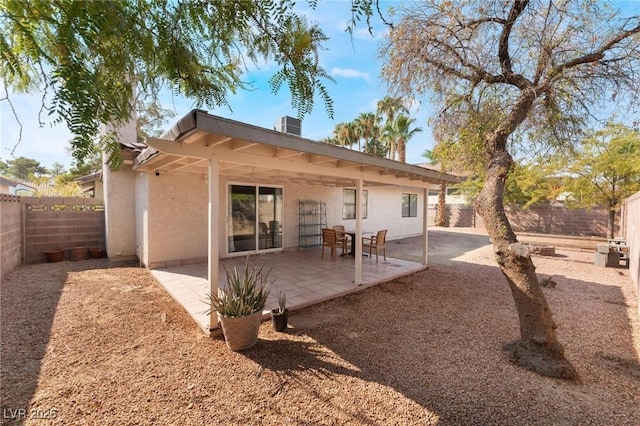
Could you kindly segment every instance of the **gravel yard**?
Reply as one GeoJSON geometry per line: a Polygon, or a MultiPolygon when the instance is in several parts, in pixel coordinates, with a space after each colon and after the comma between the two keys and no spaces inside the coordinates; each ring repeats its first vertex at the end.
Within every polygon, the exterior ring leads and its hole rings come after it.
{"type": "MultiPolygon", "coordinates": [[[[510,364],[500,347],[518,336],[518,319],[508,286],[494,263],[487,236],[433,229],[429,234],[430,269],[292,313],[287,333],[272,332],[270,323],[263,323],[256,347],[238,354],[229,350],[221,338],[207,338],[179,305],[167,296],[148,271],[135,265],[115,266],[104,259],[21,266],[3,280],[1,291],[1,396],[4,424],[227,425],[264,424],[437,425],[640,425],[640,324],[637,301],[627,269],[594,267],[593,253],[560,248],[554,257],[533,257],[540,276],[552,276],[558,286],[544,289],[558,326],[557,332],[569,358],[581,375],[580,384],[545,378],[510,364]]],[[[417,238],[388,242],[388,255],[412,260],[421,241],[417,238]]]]}

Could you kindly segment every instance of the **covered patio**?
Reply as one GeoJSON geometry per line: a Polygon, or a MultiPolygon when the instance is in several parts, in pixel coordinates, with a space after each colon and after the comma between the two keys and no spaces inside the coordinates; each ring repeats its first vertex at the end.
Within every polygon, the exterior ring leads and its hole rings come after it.
{"type": "MultiPolygon", "coordinates": [[[[265,271],[271,269],[269,277],[274,283],[262,316],[267,319],[270,310],[277,307],[277,289],[285,292],[287,299],[287,308],[291,311],[337,297],[405,275],[425,269],[422,264],[387,257],[385,262],[381,257],[379,263],[366,257],[362,257],[362,282],[359,286],[354,283],[353,274],[355,259],[350,256],[332,258],[326,255],[322,260],[320,249],[308,249],[296,251],[271,253],[250,256],[249,264],[264,265],[265,271]]],[[[152,270],[153,275],[164,288],[190,315],[205,332],[210,332],[210,320],[207,314],[206,295],[210,290],[208,279],[208,263],[199,263],[152,270]]],[[[244,267],[246,257],[222,259],[219,263],[218,286],[223,287],[226,283],[225,268],[231,270],[234,266],[240,270],[244,267]]]]}
{"type": "MultiPolygon", "coordinates": [[[[139,243],[142,261],[152,270],[167,289],[207,331],[218,327],[217,318],[204,316],[203,301],[205,293],[215,292],[224,281],[224,266],[245,262],[243,252],[266,259],[280,285],[288,286],[289,307],[295,309],[406,273],[425,268],[427,264],[427,190],[441,183],[457,182],[457,177],[426,168],[402,163],[303,138],[214,116],[195,109],[160,138],[147,138],[148,147],[135,158],[132,169],[141,176],[141,187],[149,190],[139,204],[141,229],[140,235],[147,235],[139,243]],[[321,262],[319,250],[300,250],[295,227],[298,220],[291,202],[276,207],[280,217],[267,219],[273,223],[286,223],[280,239],[272,246],[243,247],[240,251],[232,247],[230,220],[234,217],[229,200],[236,195],[234,187],[248,186],[257,197],[259,185],[273,186],[280,198],[287,185],[306,186],[297,194],[301,198],[328,188],[353,188],[355,194],[352,228],[356,253],[362,252],[362,234],[383,229],[389,221],[374,229],[364,229],[363,193],[369,188],[413,188],[414,208],[419,194],[421,201],[420,214],[413,214],[423,225],[415,231],[423,233],[422,264],[407,264],[390,259],[377,265],[362,256],[321,262]],[[205,182],[206,192],[192,192],[207,198],[207,264],[193,265],[189,256],[177,259],[176,254],[160,256],[158,247],[169,247],[159,236],[169,229],[186,229],[203,210],[192,209],[188,214],[183,208],[196,203],[181,196],[200,186],[197,182],[205,182]],[[189,180],[179,193],[167,193],[183,175],[202,176],[201,180],[189,180]],[[300,286],[302,280],[309,285],[300,286]]],[[[199,228],[191,226],[191,236],[179,235],[165,236],[165,240],[171,240],[175,253],[179,243],[183,253],[194,248],[192,241],[203,235],[199,228]]],[[[257,228],[256,210],[245,216],[257,228]]],[[[196,254],[195,259],[201,261],[202,255],[196,254]]]]}

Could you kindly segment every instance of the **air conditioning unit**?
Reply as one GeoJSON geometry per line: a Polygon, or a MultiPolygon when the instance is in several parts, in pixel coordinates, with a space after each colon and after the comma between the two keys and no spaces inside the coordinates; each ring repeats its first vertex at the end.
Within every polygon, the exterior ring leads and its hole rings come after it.
{"type": "Polygon", "coordinates": [[[281,132],[297,136],[301,136],[301,120],[288,116],[284,116],[277,120],[276,119],[275,129],[281,132]]]}

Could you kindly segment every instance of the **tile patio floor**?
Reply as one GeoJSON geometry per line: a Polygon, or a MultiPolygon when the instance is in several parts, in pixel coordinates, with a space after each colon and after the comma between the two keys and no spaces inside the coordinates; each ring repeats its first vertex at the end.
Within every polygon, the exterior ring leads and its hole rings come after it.
{"type": "MultiPolygon", "coordinates": [[[[265,265],[265,270],[272,268],[269,278],[275,281],[263,312],[263,317],[267,317],[270,310],[277,307],[277,288],[284,290],[287,298],[287,308],[292,311],[355,291],[424,269],[423,265],[416,263],[387,257],[385,262],[381,255],[379,263],[375,263],[375,256],[371,259],[363,257],[362,285],[358,286],[354,285],[355,269],[355,258],[337,256],[335,261],[330,257],[327,250],[323,261],[319,249],[312,249],[264,254],[251,256],[250,265],[256,262],[260,265],[265,265]]],[[[205,332],[209,331],[209,319],[206,313],[207,306],[203,302],[209,289],[207,281],[207,263],[200,263],[152,270],[151,272],[168,293],[185,309],[205,332]]],[[[226,282],[225,268],[230,269],[235,265],[240,271],[244,266],[245,256],[221,260],[218,280],[219,286],[224,286],[226,282]]]]}

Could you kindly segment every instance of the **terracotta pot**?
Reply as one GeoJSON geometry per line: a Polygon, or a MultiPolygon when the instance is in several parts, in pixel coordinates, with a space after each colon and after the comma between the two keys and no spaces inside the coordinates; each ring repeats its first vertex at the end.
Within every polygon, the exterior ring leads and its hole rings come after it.
{"type": "Polygon", "coordinates": [[[88,258],[88,248],[86,247],[75,247],[71,249],[71,253],[70,260],[76,261],[89,259],[88,258]]]}
{"type": "Polygon", "coordinates": [[[48,262],[52,263],[53,262],[59,262],[63,260],[64,260],[65,249],[52,249],[50,250],[44,251],[46,257],[48,262]]]}
{"type": "Polygon", "coordinates": [[[96,259],[104,257],[103,256],[103,249],[101,248],[89,248],[89,254],[92,259],[96,259]]]}
{"type": "Polygon", "coordinates": [[[242,317],[227,317],[223,316],[218,313],[218,318],[222,328],[227,346],[232,350],[237,351],[251,348],[256,344],[262,317],[262,311],[255,312],[257,313],[242,317]]]}

